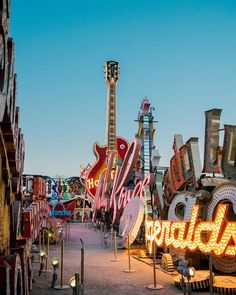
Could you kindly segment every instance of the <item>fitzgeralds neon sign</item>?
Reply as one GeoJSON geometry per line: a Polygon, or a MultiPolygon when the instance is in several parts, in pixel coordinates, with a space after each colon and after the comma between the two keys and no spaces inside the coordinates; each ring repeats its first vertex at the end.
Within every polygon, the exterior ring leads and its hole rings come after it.
{"type": "Polygon", "coordinates": [[[217,256],[227,255],[228,256],[236,256],[236,222],[226,222],[226,216],[229,205],[227,204],[219,204],[214,221],[202,221],[198,222],[198,218],[200,207],[197,205],[193,207],[190,222],[180,221],[163,221],[159,220],[153,221],[145,221],[146,233],[146,240],[151,254],[152,250],[152,244],[155,242],[158,247],[164,246],[173,247],[177,249],[187,249],[191,251],[199,250],[207,254],[212,253],[217,256]]]}

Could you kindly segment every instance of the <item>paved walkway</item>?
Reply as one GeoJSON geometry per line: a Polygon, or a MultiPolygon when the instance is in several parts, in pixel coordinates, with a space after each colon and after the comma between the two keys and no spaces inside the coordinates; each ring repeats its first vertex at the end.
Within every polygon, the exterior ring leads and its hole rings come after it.
{"type": "MultiPolygon", "coordinates": [[[[90,229],[84,224],[70,224],[70,241],[65,245],[64,276],[63,284],[68,284],[70,278],[75,273],[80,271],[80,251],[81,247],[80,238],[84,241],[85,257],[85,295],[128,295],[158,294],[162,295],[183,294],[180,290],[176,289],[174,285],[172,276],[157,269],[157,283],[163,285],[163,289],[159,290],[150,290],[145,287],[153,283],[153,276],[152,267],[136,259],[131,258],[131,267],[136,271],[133,273],[126,273],[122,271],[128,268],[128,261],[127,250],[118,250],[118,254],[119,262],[112,262],[114,255],[110,248],[101,249],[100,240],[100,232],[95,232],[90,229]]],[[[52,273],[43,273],[39,278],[38,274],[39,264],[34,263],[34,272],[35,274],[32,295],[51,295],[56,294],[67,295],[72,294],[72,290],[56,290],[51,288],[52,273]]],[[[60,257],[60,246],[56,250],[53,244],[50,248],[50,258],[55,256],[60,257]]],[[[57,284],[60,284],[60,268],[58,274],[59,279],[57,284]]],[[[209,293],[200,293],[202,295],[209,293]]]]}

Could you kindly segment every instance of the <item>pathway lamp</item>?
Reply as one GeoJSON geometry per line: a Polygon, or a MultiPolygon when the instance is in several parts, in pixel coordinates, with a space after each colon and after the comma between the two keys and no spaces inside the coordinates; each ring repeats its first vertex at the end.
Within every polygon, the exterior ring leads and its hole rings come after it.
{"type": "Polygon", "coordinates": [[[184,295],[186,294],[190,295],[192,290],[191,289],[190,279],[195,276],[195,268],[193,267],[186,267],[188,266],[188,262],[185,260],[180,260],[178,264],[178,271],[182,276],[180,282],[182,290],[184,295]],[[186,285],[185,278],[187,278],[187,283],[186,285]]]}
{"type": "Polygon", "coordinates": [[[44,259],[46,259],[47,255],[46,256],[46,251],[44,250],[40,250],[39,254],[40,258],[40,263],[39,276],[40,276],[44,268],[44,259]]]}
{"type": "Polygon", "coordinates": [[[55,286],[54,288],[58,290],[62,290],[65,289],[63,290],[70,288],[69,285],[63,285],[64,268],[64,241],[65,240],[61,239],[61,256],[60,263],[61,265],[60,269],[61,273],[60,280],[60,285],[55,286]]]}
{"type": "Polygon", "coordinates": [[[51,264],[52,265],[54,270],[51,284],[51,288],[54,288],[55,286],[55,284],[57,280],[57,275],[56,271],[59,267],[59,258],[55,257],[53,259],[52,257],[51,264]]]}
{"type": "Polygon", "coordinates": [[[76,284],[75,283],[75,276],[72,276],[69,281],[69,286],[73,289],[74,289],[76,284]]]}
{"type": "Polygon", "coordinates": [[[31,250],[31,260],[32,264],[34,262],[38,262],[40,261],[35,261],[35,258],[34,253],[39,253],[39,251],[34,243],[33,245],[32,243],[31,250]]]}
{"type": "Polygon", "coordinates": [[[32,244],[31,248],[31,252],[36,253],[38,252],[38,250],[35,244],[32,244]]]}
{"type": "Polygon", "coordinates": [[[72,289],[72,294],[75,295],[79,295],[82,293],[80,292],[81,288],[79,275],[77,272],[75,275],[71,277],[69,281],[69,285],[72,289]]]}
{"type": "Polygon", "coordinates": [[[59,239],[63,237],[62,236],[63,228],[61,227],[59,227],[58,231],[59,239]]]}
{"type": "Polygon", "coordinates": [[[189,280],[193,277],[195,276],[195,268],[194,267],[191,267],[187,268],[186,272],[184,274],[187,278],[189,280]]]}
{"type": "Polygon", "coordinates": [[[187,278],[188,281],[186,285],[186,290],[187,294],[191,294],[191,290],[192,292],[191,288],[190,279],[195,276],[195,271],[194,267],[190,267],[185,270],[183,275],[187,278]]]}

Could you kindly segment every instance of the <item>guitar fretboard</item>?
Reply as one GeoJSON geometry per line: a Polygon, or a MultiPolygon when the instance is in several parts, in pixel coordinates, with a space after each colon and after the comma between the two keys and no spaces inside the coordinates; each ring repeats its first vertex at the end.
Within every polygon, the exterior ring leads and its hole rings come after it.
{"type": "Polygon", "coordinates": [[[111,81],[106,85],[108,85],[107,94],[107,153],[108,155],[111,151],[115,151],[117,150],[116,141],[116,83],[115,81],[111,81]]]}

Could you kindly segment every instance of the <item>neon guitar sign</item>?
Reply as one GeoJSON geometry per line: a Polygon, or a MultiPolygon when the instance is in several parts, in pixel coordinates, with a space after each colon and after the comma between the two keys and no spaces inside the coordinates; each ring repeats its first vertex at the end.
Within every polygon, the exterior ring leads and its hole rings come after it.
{"type": "Polygon", "coordinates": [[[101,208],[105,208],[106,212],[107,211],[112,208],[113,215],[112,224],[116,223],[120,210],[124,209],[127,203],[132,199],[137,197],[144,202],[144,190],[146,185],[153,185],[154,178],[153,174],[150,173],[146,175],[143,181],[139,180],[133,189],[128,189],[127,186],[131,175],[134,168],[142,145],[140,139],[134,139],[129,148],[126,154],[123,162],[121,167],[117,166],[114,173],[114,178],[112,182],[110,175],[111,175],[112,165],[114,156],[112,152],[108,158],[108,165],[105,176],[101,175],[93,206],[94,215],[93,217],[95,221],[97,213],[101,208]]]}
{"type": "Polygon", "coordinates": [[[99,179],[100,175],[105,175],[107,167],[107,160],[108,156],[112,153],[116,153],[115,160],[119,159],[123,160],[128,149],[128,142],[124,139],[120,137],[116,137],[116,84],[119,78],[119,66],[118,62],[114,61],[107,61],[104,67],[105,69],[105,78],[107,85],[107,142],[105,146],[101,146],[97,143],[94,144],[93,150],[96,157],[96,162],[92,166],[88,172],[86,176],[85,183],[86,189],[89,194],[92,198],[95,198],[96,191],[99,183],[99,179]]]}

